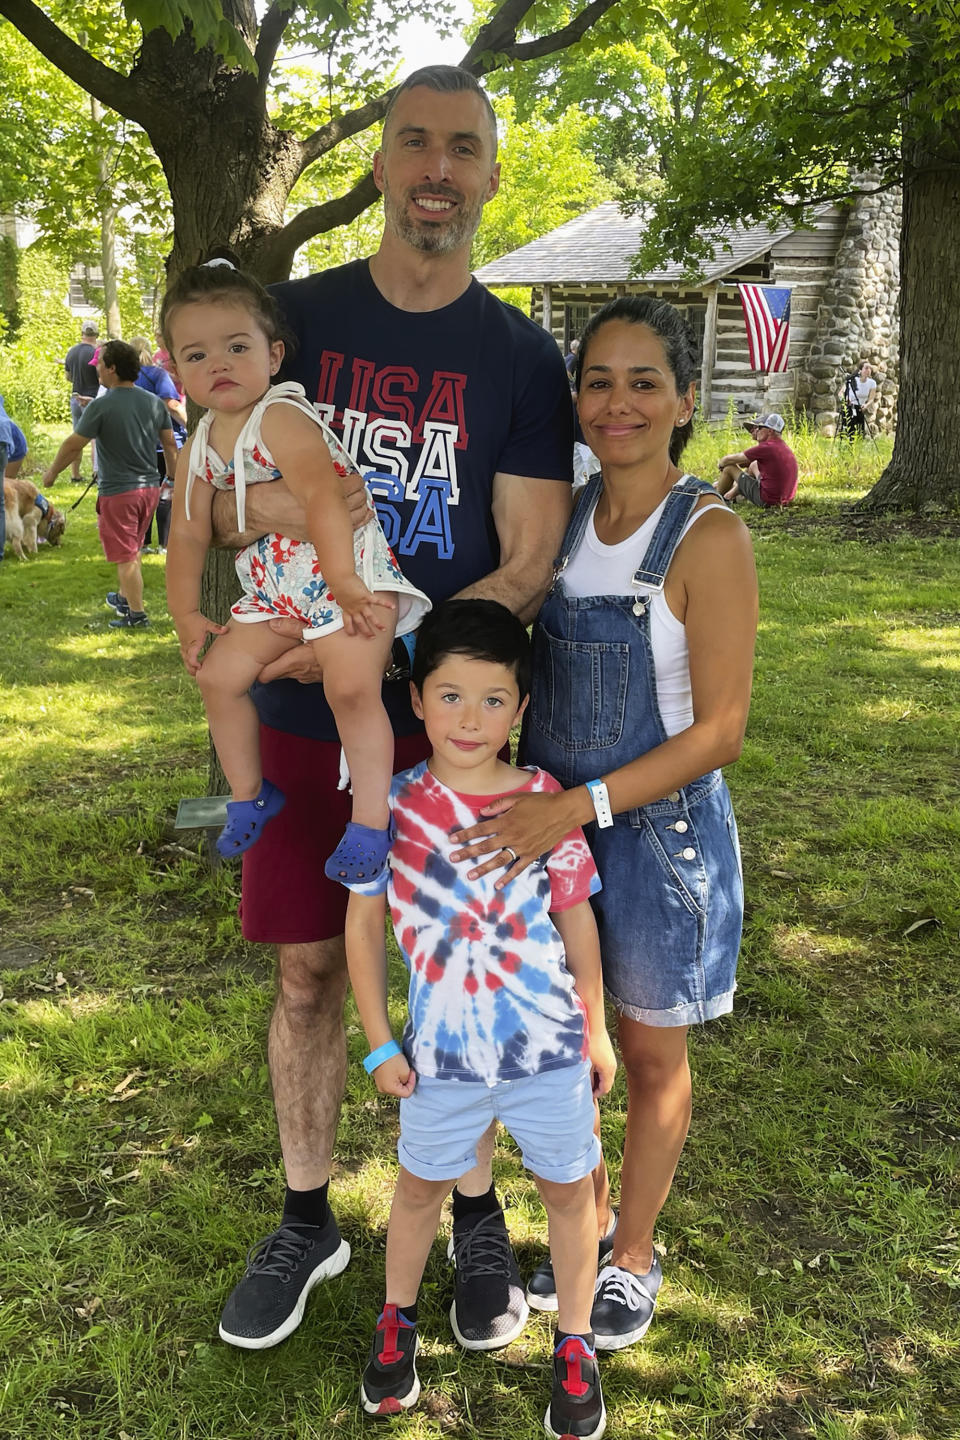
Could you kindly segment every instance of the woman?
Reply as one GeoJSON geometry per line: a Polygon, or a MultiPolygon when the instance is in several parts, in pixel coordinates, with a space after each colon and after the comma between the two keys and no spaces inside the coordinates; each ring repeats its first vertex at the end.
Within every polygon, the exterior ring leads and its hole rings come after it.
{"type": "MultiPolygon", "coordinates": [[[[641,1338],[651,1320],[661,1279],[652,1234],[686,1138],[692,1106],[686,1030],[731,1010],[742,921],[742,887],[735,821],[719,767],[739,757],[748,712],[757,614],[756,580],[749,534],[709,484],[682,475],[676,463],[692,430],[697,362],[692,335],[676,309],[650,297],[624,297],[603,307],[584,328],[576,371],[579,423],[603,471],[588,484],[565,535],[554,583],[535,625],[533,690],[523,758],[555,774],[568,789],[558,795],[522,796],[486,808],[492,818],[458,834],[454,861],[489,855],[471,875],[507,865],[501,886],[577,825],[585,825],[604,888],[595,899],[606,988],[619,1012],[619,1040],[629,1090],[619,1220],[609,1213],[604,1167],[595,1176],[601,1261],[592,1320],[598,1348],[619,1349],[641,1338]]],[[[550,1268],[541,1266],[530,1287],[549,1302],[550,1268]]]]}

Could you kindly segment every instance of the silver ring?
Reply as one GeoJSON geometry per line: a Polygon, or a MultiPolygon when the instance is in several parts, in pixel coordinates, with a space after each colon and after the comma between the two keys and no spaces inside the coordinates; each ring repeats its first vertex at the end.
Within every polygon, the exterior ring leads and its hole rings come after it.
{"type": "Polygon", "coordinates": [[[518,859],[517,854],[513,848],[509,846],[503,846],[502,850],[509,854],[513,863],[515,863],[518,859]]]}

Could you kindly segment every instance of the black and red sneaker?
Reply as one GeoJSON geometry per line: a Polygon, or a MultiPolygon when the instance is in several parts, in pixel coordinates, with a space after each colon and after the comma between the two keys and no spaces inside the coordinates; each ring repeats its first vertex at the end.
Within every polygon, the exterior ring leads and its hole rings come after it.
{"type": "Polygon", "coordinates": [[[419,1398],[420,1384],[415,1364],[418,1341],[416,1327],[396,1305],[386,1305],[378,1320],[369,1360],[363,1375],[360,1394],[362,1407],[366,1414],[376,1417],[388,1417],[412,1408],[419,1398]]]}
{"type": "Polygon", "coordinates": [[[602,1396],[596,1352],[590,1349],[583,1338],[575,1335],[565,1337],[555,1349],[552,1396],[544,1421],[545,1432],[556,1440],[599,1440],[606,1428],[606,1416],[602,1396]]]}

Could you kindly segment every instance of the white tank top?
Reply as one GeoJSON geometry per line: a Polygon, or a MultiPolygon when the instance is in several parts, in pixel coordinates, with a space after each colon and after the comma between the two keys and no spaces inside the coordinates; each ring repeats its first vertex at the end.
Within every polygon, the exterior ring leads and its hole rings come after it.
{"type": "MultiPolygon", "coordinates": [[[[643,587],[634,586],[633,578],[643,559],[666,504],[666,498],[630,537],[614,545],[603,544],[596,535],[593,511],[587,522],[582,542],[563,571],[563,586],[571,597],[644,594],[643,587]]],[[[685,625],[669,609],[664,592],[652,593],[649,607],[650,633],[659,708],[667,735],[672,736],[688,728],[694,721],[685,625]]],[[[704,513],[717,509],[733,514],[728,506],[711,504],[694,510],[683,528],[681,540],[704,513]]]]}

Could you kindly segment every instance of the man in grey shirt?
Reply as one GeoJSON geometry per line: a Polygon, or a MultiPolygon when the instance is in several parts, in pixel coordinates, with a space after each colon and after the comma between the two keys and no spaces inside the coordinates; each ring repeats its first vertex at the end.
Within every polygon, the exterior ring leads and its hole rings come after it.
{"type": "Polygon", "coordinates": [[[97,521],[106,559],[118,567],[118,590],[107,593],[106,603],[118,613],[110,623],[113,628],[144,628],[150,623],[143,607],[143,586],[140,553],[159,498],[160,480],[156,460],[158,439],[164,453],[169,474],[175,472],[177,460],[171,417],[162,399],[135,385],[140,366],[136,350],[121,341],[110,341],[101,349],[96,374],[108,393],[90,402],[77,419],[75,432],[65,440],[42,480],[45,487],[52,485],[60,471],[77,461],[85,445],[96,438],[99,454],[97,521]]]}
{"type": "MultiPolygon", "coordinates": [[[[88,404],[97,396],[99,383],[94,363],[95,348],[97,343],[98,327],[91,321],[85,321],[81,329],[81,341],[69,349],[63,361],[64,369],[71,383],[72,391],[70,401],[71,420],[75,428],[80,416],[88,404]]],[[[71,473],[74,483],[80,483],[79,455],[71,464],[71,473]]],[[[97,463],[94,445],[91,449],[93,473],[97,475],[97,463]]]]}

